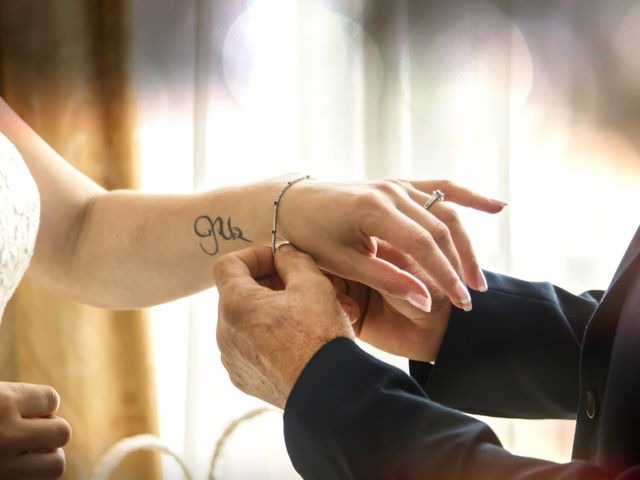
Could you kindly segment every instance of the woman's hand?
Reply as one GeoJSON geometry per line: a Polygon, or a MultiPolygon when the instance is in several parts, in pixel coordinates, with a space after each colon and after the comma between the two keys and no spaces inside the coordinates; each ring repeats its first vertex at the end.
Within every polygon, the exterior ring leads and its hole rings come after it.
{"type": "Polygon", "coordinates": [[[336,184],[311,181],[301,182],[290,189],[283,198],[280,206],[279,233],[301,250],[310,254],[322,269],[335,275],[367,285],[390,299],[400,299],[425,312],[432,310],[432,300],[426,285],[430,283],[443,293],[458,307],[467,310],[471,309],[471,300],[466,286],[481,291],[486,290],[486,282],[479,266],[470,241],[455,211],[448,203],[438,202],[427,211],[423,206],[435,189],[442,190],[449,202],[492,213],[500,212],[506,204],[485,197],[447,181],[404,182],[394,180],[362,183],[336,184]],[[380,246],[384,242],[411,260],[415,271],[410,271],[380,254],[380,246]]]}
{"type": "Polygon", "coordinates": [[[372,290],[366,315],[352,326],[357,337],[369,344],[381,350],[410,359],[428,362],[435,360],[446,329],[451,311],[451,302],[440,293],[438,300],[434,300],[432,311],[428,313],[423,312],[393,298],[386,297],[372,290]]]}
{"type": "MultiPolygon", "coordinates": [[[[383,294],[357,282],[347,281],[334,276],[329,276],[342,307],[352,321],[352,327],[357,337],[383,351],[415,360],[426,361],[433,361],[436,357],[447,326],[452,306],[450,300],[436,288],[430,287],[433,300],[431,312],[427,313],[410,305],[399,299],[383,294]]],[[[430,281],[411,257],[396,250],[385,242],[380,242],[378,252],[379,256],[411,274],[428,285],[430,281]]]]}
{"type": "Polygon", "coordinates": [[[0,479],[14,480],[27,479],[57,479],[63,475],[65,467],[65,459],[62,447],[68,443],[71,433],[70,425],[63,419],[54,415],[59,405],[59,396],[53,388],[46,386],[18,383],[0,382],[0,479]]]}

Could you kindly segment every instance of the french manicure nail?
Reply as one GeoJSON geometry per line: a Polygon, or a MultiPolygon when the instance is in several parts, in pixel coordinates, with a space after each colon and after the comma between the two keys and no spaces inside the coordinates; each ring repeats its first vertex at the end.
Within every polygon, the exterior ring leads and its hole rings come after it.
{"type": "Polygon", "coordinates": [[[501,207],[505,207],[508,206],[508,203],[500,200],[494,199],[492,199],[492,203],[493,202],[501,206],[501,207]]]}
{"type": "Polygon", "coordinates": [[[476,274],[476,280],[478,287],[478,291],[482,292],[486,292],[488,289],[488,285],[485,277],[482,271],[478,270],[476,274]]]}
{"type": "Polygon", "coordinates": [[[458,281],[456,285],[455,289],[460,301],[462,309],[465,311],[470,311],[472,308],[472,301],[469,293],[466,287],[459,281],[458,281]]]}
{"type": "Polygon", "coordinates": [[[415,307],[427,313],[431,312],[431,303],[432,303],[430,298],[421,294],[415,293],[410,293],[406,298],[409,303],[415,307]]]}

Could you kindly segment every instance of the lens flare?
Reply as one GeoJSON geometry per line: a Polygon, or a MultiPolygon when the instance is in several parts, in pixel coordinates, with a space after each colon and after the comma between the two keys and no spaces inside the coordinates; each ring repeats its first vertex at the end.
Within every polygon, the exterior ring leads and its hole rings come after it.
{"type": "Polygon", "coordinates": [[[531,57],[527,44],[520,30],[507,16],[491,5],[481,2],[467,2],[459,4],[447,4],[411,31],[403,50],[403,88],[415,112],[422,117],[437,119],[443,134],[456,137],[465,137],[491,134],[497,128],[502,128],[500,118],[521,110],[532,87],[533,71],[531,57]]]}

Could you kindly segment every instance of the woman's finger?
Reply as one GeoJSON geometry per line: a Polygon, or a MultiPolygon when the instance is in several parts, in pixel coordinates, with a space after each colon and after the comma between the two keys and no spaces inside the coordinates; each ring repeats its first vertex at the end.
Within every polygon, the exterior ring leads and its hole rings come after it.
{"type": "MultiPolygon", "coordinates": [[[[385,241],[378,240],[377,257],[391,263],[397,267],[413,275],[419,280],[429,287],[433,283],[424,270],[417,264],[413,258],[394,248],[385,241]]],[[[387,296],[388,303],[403,315],[418,324],[422,324],[425,317],[425,313],[407,302],[403,302],[398,299],[393,300],[393,297],[387,296]]],[[[432,305],[432,309],[438,300],[434,293],[438,294],[437,289],[430,290],[432,305]]]]}
{"type": "MultiPolygon", "coordinates": [[[[437,202],[429,208],[429,213],[447,225],[457,252],[462,262],[462,266],[466,283],[475,290],[480,291],[486,291],[487,287],[487,283],[478,261],[471,241],[459,218],[457,213],[453,207],[446,202],[437,202]]],[[[409,189],[408,193],[417,206],[424,205],[430,196],[423,193],[415,189],[409,189]]]]}
{"type": "Polygon", "coordinates": [[[376,256],[381,259],[391,263],[402,270],[407,272],[415,277],[429,287],[429,277],[423,269],[416,263],[414,259],[405,253],[394,248],[390,244],[383,240],[377,239],[376,242],[377,243],[376,256]]]}
{"type": "Polygon", "coordinates": [[[454,209],[446,204],[433,205],[432,214],[444,222],[448,226],[457,250],[460,255],[465,276],[468,285],[475,290],[483,292],[487,290],[487,283],[481,269],[471,241],[454,209]]]}
{"type": "Polygon", "coordinates": [[[429,232],[436,242],[440,249],[463,282],[465,281],[465,275],[462,267],[463,263],[452,237],[452,233],[449,228],[449,225],[445,223],[410,198],[403,195],[398,198],[396,204],[399,211],[413,220],[429,232]]]}
{"type": "MultiPolygon", "coordinates": [[[[390,243],[393,247],[410,255],[426,272],[441,291],[450,298],[453,304],[467,311],[471,309],[471,298],[467,289],[432,235],[422,226],[410,218],[400,213],[394,208],[387,208],[380,206],[380,215],[370,216],[364,226],[366,235],[380,238],[390,243]]],[[[445,234],[439,226],[438,237],[445,234]]],[[[394,296],[393,293],[383,292],[394,296]]]]}
{"type": "Polygon", "coordinates": [[[370,254],[360,253],[355,253],[355,257],[350,259],[350,279],[367,285],[376,290],[394,297],[405,299],[415,307],[425,312],[429,312],[431,308],[431,297],[425,285],[412,275],[389,262],[370,254]]]}
{"type": "Polygon", "coordinates": [[[503,210],[507,203],[496,199],[492,199],[448,180],[432,180],[430,181],[411,181],[405,182],[411,185],[416,189],[426,194],[431,195],[434,190],[440,190],[444,193],[447,200],[460,205],[490,213],[497,213],[503,210]]]}

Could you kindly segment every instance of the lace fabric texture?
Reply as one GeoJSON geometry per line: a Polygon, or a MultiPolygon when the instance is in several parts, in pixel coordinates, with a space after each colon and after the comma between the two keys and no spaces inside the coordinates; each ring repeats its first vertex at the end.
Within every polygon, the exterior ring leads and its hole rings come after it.
{"type": "Polygon", "coordinates": [[[40,207],[39,193],[36,184],[19,152],[6,136],[0,132],[0,317],[28,267],[35,245],[39,225],[40,207]]]}

